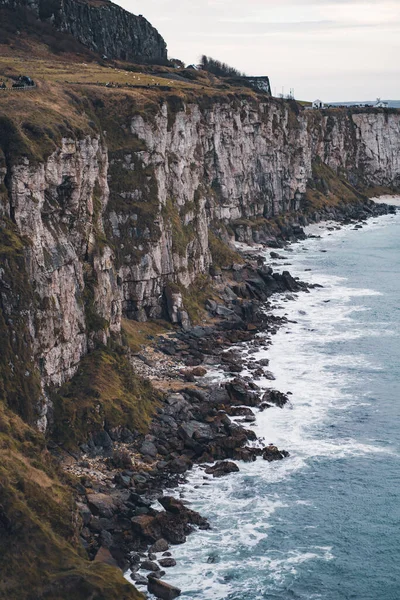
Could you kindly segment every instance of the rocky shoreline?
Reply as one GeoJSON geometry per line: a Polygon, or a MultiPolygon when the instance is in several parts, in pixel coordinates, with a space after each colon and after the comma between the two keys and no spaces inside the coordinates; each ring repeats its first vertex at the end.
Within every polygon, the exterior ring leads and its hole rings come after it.
{"type": "MultiPolygon", "coordinates": [[[[209,529],[207,520],[180,501],[163,493],[185,481],[185,474],[196,464],[204,465],[205,475],[219,477],[240,470],[235,461],[253,461],[261,458],[268,462],[286,458],[288,452],[273,445],[265,446],[250,427],[256,420],[254,409],[266,410],[273,406],[283,407],[289,402],[289,396],[271,388],[262,394],[256,380],[262,377],[273,380],[273,375],[267,370],[268,360],[257,362],[251,358],[251,350],[271,343],[271,338],[285,320],[271,315],[271,297],[276,294],[308,293],[311,286],[292,277],[288,271],[275,272],[256,251],[243,252],[243,262],[224,269],[216,269],[211,273],[216,294],[206,301],[207,323],[191,327],[183,317],[181,329],[158,337],[152,347],[129,357],[135,369],[156,382],[164,393],[146,436],[121,428],[99,433],[81,447],[82,455],[64,462],[64,468],[80,478],[75,487],[82,522],[81,541],[91,559],[118,566],[124,571],[129,571],[132,582],[159,598],[170,599],[179,596],[180,590],[162,580],[168,568],[176,564],[171,552],[171,545],[185,543],[186,537],[196,528],[209,529]],[[206,375],[216,369],[222,370],[226,376],[219,384],[206,375]],[[237,346],[245,342],[250,350],[245,362],[237,346]],[[244,367],[248,375],[242,376],[244,367]]],[[[301,226],[327,219],[343,224],[353,223],[358,228],[365,219],[396,211],[392,206],[370,202],[365,204],[332,209],[327,208],[321,213],[299,219],[293,226],[287,225],[269,246],[278,249],[286,244],[306,237],[301,226]]],[[[179,312],[179,302],[171,292],[171,314],[179,312]]],[[[282,258],[275,249],[269,256],[279,264],[282,258]]]]}

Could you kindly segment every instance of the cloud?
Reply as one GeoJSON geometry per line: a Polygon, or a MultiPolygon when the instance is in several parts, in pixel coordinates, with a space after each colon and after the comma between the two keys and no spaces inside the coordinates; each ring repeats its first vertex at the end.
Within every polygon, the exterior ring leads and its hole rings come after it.
{"type": "Polygon", "coordinates": [[[142,13],[157,28],[167,41],[170,55],[180,58],[187,63],[194,63],[204,53],[224,61],[252,75],[267,74],[271,76],[272,86],[278,89],[295,87],[297,96],[304,99],[318,97],[328,100],[359,99],[382,97],[400,97],[400,71],[397,58],[400,54],[400,0],[278,0],[187,0],[184,4],[171,0],[146,0],[145,6],[140,0],[116,0],[125,8],[137,14],[142,13]]]}

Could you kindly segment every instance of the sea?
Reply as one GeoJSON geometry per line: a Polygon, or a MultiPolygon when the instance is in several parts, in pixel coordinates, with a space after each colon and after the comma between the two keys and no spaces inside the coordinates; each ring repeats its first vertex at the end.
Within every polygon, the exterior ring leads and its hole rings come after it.
{"type": "MultiPolygon", "coordinates": [[[[255,357],[270,359],[269,368],[277,378],[272,384],[276,389],[290,393],[290,405],[282,409],[271,408],[257,414],[256,433],[264,440],[290,452],[290,458],[269,464],[261,459],[249,464],[238,463],[241,472],[213,480],[197,466],[177,493],[211,522],[212,530],[192,533],[185,544],[171,549],[178,566],[169,569],[164,579],[182,589],[182,599],[200,600],[400,600],[400,213],[369,220],[360,230],[349,225],[337,231],[323,224],[312,227],[313,237],[280,251],[289,265],[279,266],[304,280],[324,286],[298,295],[283,295],[275,300],[275,314],[288,317],[288,321],[273,338],[273,344],[260,348],[255,357]]],[[[261,388],[271,387],[271,380],[259,380],[261,388]]],[[[245,355],[249,349],[244,345],[240,348],[245,355]]],[[[272,262],[266,251],[266,262],[272,262]]]]}

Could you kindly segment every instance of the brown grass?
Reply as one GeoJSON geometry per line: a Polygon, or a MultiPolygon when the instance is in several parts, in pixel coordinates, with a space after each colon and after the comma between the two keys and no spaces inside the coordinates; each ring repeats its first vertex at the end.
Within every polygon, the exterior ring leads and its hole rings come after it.
{"type": "Polygon", "coordinates": [[[150,346],[154,345],[158,336],[163,335],[172,330],[172,326],[170,323],[161,320],[157,321],[149,321],[142,323],[126,319],[122,319],[122,328],[127,343],[130,349],[134,352],[138,352],[145,346],[150,346]]]}

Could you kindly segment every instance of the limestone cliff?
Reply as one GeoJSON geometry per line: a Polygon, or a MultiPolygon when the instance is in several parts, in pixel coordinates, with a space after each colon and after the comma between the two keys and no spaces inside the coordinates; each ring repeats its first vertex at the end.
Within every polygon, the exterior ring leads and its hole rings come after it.
{"type": "Polygon", "coordinates": [[[10,332],[10,344],[16,343],[12,325],[16,312],[23,315],[25,346],[32,362],[40,372],[41,392],[35,407],[35,419],[42,430],[46,428],[49,405],[46,395],[49,387],[61,385],[76,372],[80,360],[97,341],[106,342],[111,333],[119,334],[122,316],[139,320],[161,316],[166,309],[165,285],[172,283],[184,288],[194,282],[199,274],[207,273],[212,261],[208,232],[234,226],[240,220],[275,216],[298,211],[303,207],[315,163],[319,162],[357,186],[400,186],[400,114],[394,111],[300,111],[296,104],[271,100],[258,103],[250,97],[234,100],[179,103],[164,102],[157,112],[132,112],[119,143],[110,140],[111,130],[76,140],[64,138],[58,149],[42,162],[30,162],[28,158],[13,162],[6,156],[2,173],[4,181],[0,214],[11,226],[23,245],[24,266],[31,291],[22,308],[15,304],[12,277],[0,269],[1,307],[10,332]]]}

